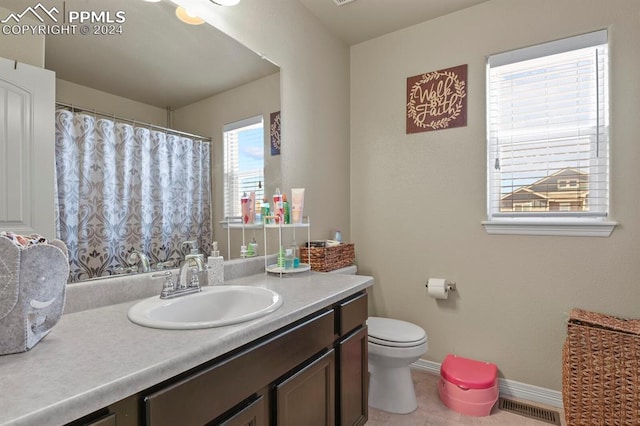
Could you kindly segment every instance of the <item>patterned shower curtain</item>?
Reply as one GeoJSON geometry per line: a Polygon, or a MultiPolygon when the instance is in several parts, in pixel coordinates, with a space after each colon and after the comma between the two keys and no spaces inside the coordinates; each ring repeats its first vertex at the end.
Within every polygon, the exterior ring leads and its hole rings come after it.
{"type": "Polygon", "coordinates": [[[210,213],[210,146],[208,142],[128,124],[87,114],[60,109],[56,113],[57,232],[59,238],[67,244],[71,269],[70,282],[116,274],[118,270],[128,266],[127,259],[134,250],[146,254],[152,265],[166,262],[176,265],[184,258],[182,242],[197,239],[200,250],[205,253],[210,252],[211,236],[210,213]]]}

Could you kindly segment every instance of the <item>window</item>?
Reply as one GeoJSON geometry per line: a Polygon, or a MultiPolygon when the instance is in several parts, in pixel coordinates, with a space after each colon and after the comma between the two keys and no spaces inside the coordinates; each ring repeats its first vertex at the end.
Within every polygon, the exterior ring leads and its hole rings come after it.
{"type": "Polygon", "coordinates": [[[256,204],[260,203],[264,196],[264,139],[263,120],[262,116],[258,116],[225,125],[224,130],[224,210],[225,218],[241,218],[241,198],[244,193],[248,194],[253,190],[256,194],[256,204]]]}
{"type": "Polygon", "coordinates": [[[557,185],[557,186],[559,190],[570,189],[578,189],[579,187],[579,180],[575,179],[559,179],[557,185]]]}
{"type": "MultiPolygon", "coordinates": [[[[609,210],[608,113],[608,64],[607,31],[599,31],[579,36],[491,56],[488,62],[488,221],[484,223],[488,233],[500,229],[502,233],[519,233],[517,227],[543,225],[546,233],[557,234],[549,231],[549,223],[571,226],[578,223],[582,225],[603,225],[609,210]],[[509,225],[514,225],[515,232],[503,232],[509,225]],[[492,224],[499,224],[500,228],[492,228],[492,224]]],[[[530,228],[528,233],[537,233],[530,228]]]]}

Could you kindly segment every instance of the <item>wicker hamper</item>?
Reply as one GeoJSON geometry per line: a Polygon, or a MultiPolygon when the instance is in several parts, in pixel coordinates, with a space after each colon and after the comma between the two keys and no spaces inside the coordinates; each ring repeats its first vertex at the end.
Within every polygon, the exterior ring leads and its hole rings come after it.
{"type": "Polygon", "coordinates": [[[355,247],[353,243],[347,243],[329,247],[307,247],[305,246],[300,249],[300,256],[301,262],[308,262],[310,253],[310,259],[311,269],[315,271],[326,272],[353,265],[355,260],[355,247]]]}
{"type": "Polygon", "coordinates": [[[567,328],[567,335],[563,349],[563,373],[562,394],[567,425],[640,425],[640,320],[636,319],[627,320],[580,309],[572,309],[567,328]]]}

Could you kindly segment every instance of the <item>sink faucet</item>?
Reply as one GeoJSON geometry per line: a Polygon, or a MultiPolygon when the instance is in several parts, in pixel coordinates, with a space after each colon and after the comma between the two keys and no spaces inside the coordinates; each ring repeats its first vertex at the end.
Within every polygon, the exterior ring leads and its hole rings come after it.
{"type": "Polygon", "coordinates": [[[150,272],[150,263],[148,257],[143,253],[137,250],[133,250],[127,258],[127,262],[131,265],[138,265],[138,272],[150,272]]]}
{"type": "Polygon", "coordinates": [[[204,254],[199,253],[195,240],[191,241],[186,241],[181,244],[191,246],[190,253],[186,255],[183,263],[180,268],[178,276],[178,282],[177,286],[183,288],[187,287],[193,283],[197,283],[198,286],[203,286],[207,285],[207,274],[204,273],[207,269],[205,262],[204,254]]]}
{"type": "Polygon", "coordinates": [[[201,286],[199,277],[200,273],[205,271],[205,265],[201,258],[196,256],[187,255],[179,270],[178,278],[176,286],[179,289],[183,289],[195,286],[199,287],[201,286]],[[187,279],[188,274],[190,274],[190,278],[187,279]]]}
{"type": "MultiPolygon", "coordinates": [[[[164,271],[166,272],[151,275],[151,278],[164,277],[165,281],[160,295],[160,299],[169,299],[189,294],[200,292],[201,290],[196,273],[192,275],[191,281],[187,283],[180,283],[180,279],[178,275],[178,282],[174,284],[171,271],[164,271]]],[[[187,262],[180,268],[180,272],[187,266],[187,262]]]]}

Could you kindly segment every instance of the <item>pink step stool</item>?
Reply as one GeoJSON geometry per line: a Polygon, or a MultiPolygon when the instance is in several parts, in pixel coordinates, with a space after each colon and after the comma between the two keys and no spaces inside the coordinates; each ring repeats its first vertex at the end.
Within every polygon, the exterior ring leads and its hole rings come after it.
{"type": "Polygon", "coordinates": [[[448,354],[441,366],[441,378],[439,382],[439,392],[441,401],[450,409],[465,415],[480,417],[489,415],[493,406],[498,399],[497,368],[495,364],[468,359],[448,354]]]}

